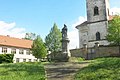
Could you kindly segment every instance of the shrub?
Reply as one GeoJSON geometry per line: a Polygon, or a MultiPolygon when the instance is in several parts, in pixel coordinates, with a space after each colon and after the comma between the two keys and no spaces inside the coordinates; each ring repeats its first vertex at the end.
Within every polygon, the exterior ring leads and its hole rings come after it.
{"type": "Polygon", "coordinates": [[[0,54],[0,63],[12,63],[13,62],[13,58],[14,54],[0,54]]]}

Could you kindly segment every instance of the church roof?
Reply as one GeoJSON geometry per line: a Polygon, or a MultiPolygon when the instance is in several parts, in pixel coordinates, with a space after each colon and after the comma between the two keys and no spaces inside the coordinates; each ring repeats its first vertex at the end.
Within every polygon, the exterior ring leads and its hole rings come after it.
{"type": "MultiPolygon", "coordinates": [[[[84,21],[84,22],[76,26],[77,30],[78,28],[79,27],[84,26],[88,24],[89,23],[91,22],[84,21]]],[[[110,14],[109,19],[108,21],[112,20],[114,16],[115,15],[111,15],[110,14]]]]}
{"type": "Polygon", "coordinates": [[[88,23],[89,22],[85,21],[84,22],[76,26],[77,30],[78,28],[78,27],[87,25],[88,23]]]}
{"type": "Polygon", "coordinates": [[[22,48],[31,48],[31,46],[33,42],[34,41],[22,39],[10,37],[8,36],[4,36],[0,35],[0,45],[4,46],[8,46],[22,48]]]}

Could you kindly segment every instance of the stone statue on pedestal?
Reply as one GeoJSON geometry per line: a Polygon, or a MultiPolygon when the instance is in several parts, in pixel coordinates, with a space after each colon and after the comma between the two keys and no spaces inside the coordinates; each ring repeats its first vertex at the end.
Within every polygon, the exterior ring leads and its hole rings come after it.
{"type": "Polygon", "coordinates": [[[68,45],[70,41],[68,38],[67,31],[67,27],[64,23],[64,27],[62,29],[62,33],[61,31],[62,35],[62,41],[61,39],[62,45],[62,51],[60,51],[56,53],[55,52],[55,56],[54,53],[50,55],[52,59],[56,60],[54,61],[58,61],[62,62],[60,61],[64,62],[65,61],[69,61],[69,57],[71,56],[69,49],[68,50],[68,45]]]}
{"type": "Polygon", "coordinates": [[[70,41],[68,38],[67,31],[67,27],[64,23],[64,26],[62,30],[62,41],[61,39],[62,43],[62,57],[64,61],[68,61],[69,57],[71,56],[70,52],[68,48],[68,45],[70,41]]]}

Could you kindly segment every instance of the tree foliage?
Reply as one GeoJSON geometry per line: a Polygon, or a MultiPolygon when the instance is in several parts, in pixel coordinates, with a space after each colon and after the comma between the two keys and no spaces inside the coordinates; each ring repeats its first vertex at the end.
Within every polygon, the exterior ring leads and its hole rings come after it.
{"type": "Polygon", "coordinates": [[[106,37],[109,42],[111,42],[116,45],[120,45],[120,16],[116,16],[110,21],[109,22],[108,29],[108,33],[107,37],[106,37]]]}
{"type": "Polygon", "coordinates": [[[0,54],[0,64],[3,63],[13,63],[13,60],[14,54],[0,54]]]}
{"type": "Polygon", "coordinates": [[[34,40],[36,38],[36,34],[34,33],[26,33],[25,36],[24,40],[25,39],[30,40],[34,40]]]}
{"type": "Polygon", "coordinates": [[[37,36],[35,40],[33,42],[32,49],[32,53],[36,58],[41,59],[39,58],[44,58],[46,56],[47,52],[46,46],[45,45],[41,37],[39,36],[37,36]]]}
{"type": "Polygon", "coordinates": [[[61,43],[62,35],[61,31],[60,31],[55,23],[54,24],[54,25],[51,29],[49,34],[46,36],[45,40],[47,48],[52,52],[57,52],[61,50],[61,43]]]}

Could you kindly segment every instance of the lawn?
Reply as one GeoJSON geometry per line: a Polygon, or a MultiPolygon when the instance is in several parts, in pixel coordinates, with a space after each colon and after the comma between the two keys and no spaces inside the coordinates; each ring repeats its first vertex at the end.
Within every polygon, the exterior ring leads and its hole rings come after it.
{"type": "Polygon", "coordinates": [[[18,63],[14,64],[12,63],[10,64],[0,64],[0,80],[45,80],[45,70],[42,64],[40,63],[18,63]]]}
{"type": "Polygon", "coordinates": [[[97,59],[93,61],[90,65],[80,70],[79,71],[75,76],[75,80],[120,80],[120,58],[100,58],[102,59],[97,59]]]}

